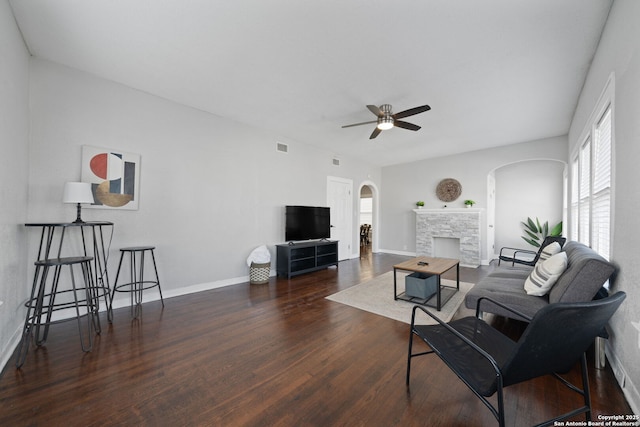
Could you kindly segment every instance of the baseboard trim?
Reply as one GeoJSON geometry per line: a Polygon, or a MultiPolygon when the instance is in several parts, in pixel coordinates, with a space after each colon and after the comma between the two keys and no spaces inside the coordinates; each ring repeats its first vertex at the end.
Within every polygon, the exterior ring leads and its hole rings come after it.
{"type": "Polygon", "coordinates": [[[414,257],[416,256],[416,252],[401,251],[385,249],[379,249],[379,253],[384,253],[396,255],[406,256],[410,256],[414,257]]]}
{"type": "MultiPolygon", "coordinates": [[[[249,282],[251,278],[247,275],[213,282],[207,282],[170,290],[168,291],[163,291],[163,297],[166,299],[215,289],[249,282]]],[[[130,306],[130,299],[124,295],[123,297],[114,299],[113,304],[114,309],[130,306]]],[[[145,294],[144,303],[161,300],[160,299],[159,293],[152,290],[145,294]]],[[[270,277],[274,277],[276,273],[273,269],[270,273],[270,277]]]]}
{"type": "Polygon", "coordinates": [[[638,387],[633,383],[633,379],[629,376],[626,370],[612,348],[611,344],[608,340],[605,347],[605,352],[613,371],[615,377],[622,390],[624,395],[634,414],[640,414],[640,393],[638,387]]]}
{"type": "Polygon", "coordinates": [[[22,323],[17,330],[16,330],[5,348],[2,353],[2,357],[0,361],[0,372],[2,372],[11,359],[15,350],[19,344],[22,335],[22,331],[24,326],[22,323]]]}

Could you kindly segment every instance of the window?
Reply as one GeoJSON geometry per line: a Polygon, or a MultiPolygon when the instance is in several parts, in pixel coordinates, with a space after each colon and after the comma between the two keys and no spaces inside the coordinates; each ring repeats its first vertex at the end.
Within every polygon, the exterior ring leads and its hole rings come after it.
{"type": "Polygon", "coordinates": [[[610,247],[612,180],[612,100],[604,96],[605,102],[600,104],[604,107],[597,110],[600,114],[595,114],[582,140],[582,144],[572,158],[571,167],[572,184],[571,199],[571,219],[570,238],[581,242],[591,247],[608,260],[610,256],[610,247]]]}
{"type": "Polygon", "coordinates": [[[373,199],[369,197],[370,198],[360,198],[360,224],[367,224],[372,225],[372,220],[373,208],[372,203],[373,199]]]}

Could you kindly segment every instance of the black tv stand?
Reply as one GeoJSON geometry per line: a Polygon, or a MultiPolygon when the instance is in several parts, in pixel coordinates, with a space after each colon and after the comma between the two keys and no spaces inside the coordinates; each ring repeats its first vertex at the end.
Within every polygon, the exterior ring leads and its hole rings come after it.
{"type": "Polygon", "coordinates": [[[298,275],[315,271],[326,268],[332,265],[338,265],[338,241],[318,240],[319,241],[290,242],[283,244],[276,245],[277,254],[276,267],[277,275],[289,278],[298,275]]]}

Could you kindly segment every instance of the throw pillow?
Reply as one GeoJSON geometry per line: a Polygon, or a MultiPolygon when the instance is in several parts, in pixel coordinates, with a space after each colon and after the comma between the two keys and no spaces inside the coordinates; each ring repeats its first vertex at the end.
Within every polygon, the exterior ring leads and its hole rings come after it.
{"type": "Polygon", "coordinates": [[[540,254],[539,260],[536,264],[538,263],[543,262],[548,259],[552,256],[560,252],[562,248],[558,242],[552,242],[552,243],[544,247],[540,254]]]}
{"type": "Polygon", "coordinates": [[[533,270],[525,281],[524,287],[527,294],[537,296],[542,296],[548,293],[557,280],[560,275],[566,270],[568,262],[566,252],[560,252],[541,262],[537,263],[533,270]]]}

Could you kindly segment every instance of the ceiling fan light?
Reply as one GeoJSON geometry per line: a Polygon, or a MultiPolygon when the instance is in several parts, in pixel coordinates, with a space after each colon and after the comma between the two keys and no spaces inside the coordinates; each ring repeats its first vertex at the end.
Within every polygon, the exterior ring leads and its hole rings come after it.
{"type": "Polygon", "coordinates": [[[392,117],[388,116],[386,116],[378,119],[378,121],[377,128],[381,130],[386,130],[390,129],[394,126],[394,122],[392,117]]]}

